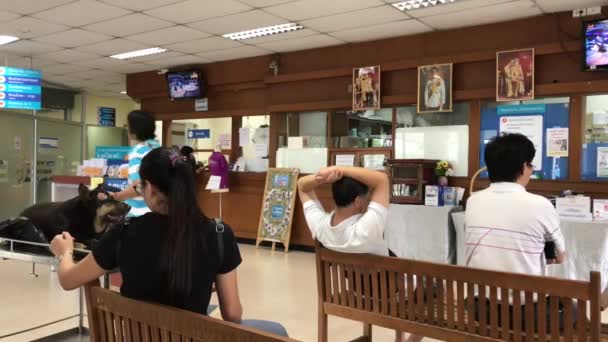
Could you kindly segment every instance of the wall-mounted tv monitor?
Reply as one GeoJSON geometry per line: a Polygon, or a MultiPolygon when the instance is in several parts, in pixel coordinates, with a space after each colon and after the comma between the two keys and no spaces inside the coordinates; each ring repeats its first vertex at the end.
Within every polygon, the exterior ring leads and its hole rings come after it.
{"type": "Polygon", "coordinates": [[[172,99],[200,98],[204,96],[204,84],[201,73],[196,70],[191,70],[187,71],[183,71],[167,72],[166,76],[169,90],[169,94],[172,99]]]}
{"type": "Polygon", "coordinates": [[[601,20],[591,21],[583,23],[584,37],[583,41],[584,59],[584,70],[590,71],[599,70],[608,70],[608,19],[603,19],[601,20]]]}

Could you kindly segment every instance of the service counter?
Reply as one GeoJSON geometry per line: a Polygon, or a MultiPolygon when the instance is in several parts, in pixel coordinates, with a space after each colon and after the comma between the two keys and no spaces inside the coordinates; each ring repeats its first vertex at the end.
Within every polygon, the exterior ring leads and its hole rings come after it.
{"type": "MultiPolygon", "coordinates": [[[[231,172],[229,176],[229,192],[222,194],[222,219],[231,226],[238,238],[251,239],[256,239],[262,205],[263,196],[266,177],[266,173],[246,172],[231,172]]],[[[291,235],[290,245],[313,247],[314,243],[304,217],[301,202],[299,195],[296,200],[291,235]]],[[[210,217],[219,217],[219,207],[220,195],[204,189],[210,176],[206,172],[197,176],[197,191],[199,204],[205,214],[210,217]]],[[[321,202],[328,211],[332,208],[331,191],[329,186],[324,186],[317,190],[317,194],[321,202]]]]}

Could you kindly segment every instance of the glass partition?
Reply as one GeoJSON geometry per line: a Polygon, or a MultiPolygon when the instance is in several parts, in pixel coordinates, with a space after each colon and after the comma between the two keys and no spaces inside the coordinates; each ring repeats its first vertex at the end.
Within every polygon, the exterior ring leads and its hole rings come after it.
{"type": "Polygon", "coordinates": [[[26,116],[24,111],[0,110],[0,146],[4,146],[0,151],[0,195],[0,219],[4,219],[18,216],[22,210],[34,203],[33,192],[33,183],[31,180],[31,176],[34,146],[33,145],[34,123],[32,115],[26,116]]]}
{"type": "Polygon", "coordinates": [[[192,147],[195,152],[194,154],[197,161],[201,161],[206,164],[209,157],[217,145],[221,145],[222,151],[229,162],[229,153],[231,149],[231,137],[232,117],[224,117],[222,118],[194,119],[182,120],[173,120],[171,128],[171,144],[173,148],[177,150],[186,145],[192,147]]]}
{"type": "Polygon", "coordinates": [[[392,147],[392,121],[393,108],[384,108],[386,109],[359,111],[355,112],[351,111],[340,111],[332,113],[332,125],[331,127],[332,147],[337,148],[365,148],[392,147]]]}
{"type": "Polygon", "coordinates": [[[269,165],[268,155],[269,153],[269,139],[270,115],[261,115],[259,116],[248,116],[242,117],[241,127],[239,130],[239,151],[238,156],[239,158],[233,168],[234,171],[240,171],[263,172],[267,170],[269,165]]]}
{"type": "Polygon", "coordinates": [[[583,141],[581,160],[581,175],[583,180],[592,181],[608,181],[608,95],[594,95],[592,96],[587,96],[585,100],[583,123],[583,141]]]}
{"type": "Polygon", "coordinates": [[[284,114],[281,126],[277,129],[278,135],[278,146],[276,158],[276,163],[277,167],[299,168],[301,173],[314,173],[323,167],[327,166],[328,151],[327,146],[327,130],[328,112],[316,111],[318,112],[308,112],[290,113],[284,114]]]}
{"type": "Polygon", "coordinates": [[[417,113],[416,106],[408,106],[396,108],[396,126],[395,159],[416,159],[447,160],[454,166],[454,176],[468,176],[469,125],[469,103],[455,103],[453,112],[417,113]]]}

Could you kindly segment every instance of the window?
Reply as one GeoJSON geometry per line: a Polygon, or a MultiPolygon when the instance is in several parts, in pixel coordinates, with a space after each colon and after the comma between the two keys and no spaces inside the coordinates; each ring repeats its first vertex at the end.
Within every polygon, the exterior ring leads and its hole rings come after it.
{"type": "Polygon", "coordinates": [[[278,139],[278,147],[276,157],[276,163],[277,167],[282,167],[299,168],[301,173],[312,173],[316,172],[320,169],[327,166],[327,156],[328,152],[327,145],[327,112],[302,112],[298,113],[289,113],[281,115],[276,118],[280,125],[277,129],[278,139]]]}
{"type": "MultiPolygon", "coordinates": [[[[485,166],[484,156],[486,144],[494,137],[501,132],[512,132],[524,134],[535,144],[536,154],[532,164],[536,167],[532,178],[541,179],[566,179],[568,175],[568,149],[569,105],[570,99],[566,97],[554,97],[552,98],[543,98],[530,101],[501,102],[503,103],[489,102],[482,103],[481,112],[480,159],[480,167],[485,166]]],[[[488,177],[485,172],[481,177],[488,177]]]]}
{"type": "Polygon", "coordinates": [[[392,108],[384,108],[386,109],[361,111],[356,112],[350,111],[339,111],[332,114],[332,130],[331,134],[332,140],[332,147],[337,148],[371,148],[392,147],[392,108]]]}
{"type": "Polygon", "coordinates": [[[608,181],[608,95],[594,95],[592,96],[587,96],[585,102],[583,124],[583,145],[581,159],[581,174],[583,180],[592,181],[608,181]]]}
{"type": "Polygon", "coordinates": [[[454,176],[468,176],[469,124],[469,103],[454,103],[454,112],[443,112],[418,114],[415,106],[400,107],[396,109],[395,159],[415,159],[448,160],[454,167],[454,176]]]}

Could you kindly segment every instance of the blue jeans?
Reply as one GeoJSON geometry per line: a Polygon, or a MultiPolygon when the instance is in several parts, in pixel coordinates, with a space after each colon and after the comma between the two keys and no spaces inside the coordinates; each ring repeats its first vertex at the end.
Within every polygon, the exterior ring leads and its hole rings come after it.
{"type": "Polygon", "coordinates": [[[269,333],[281,336],[287,337],[288,335],[286,330],[280,323],[268,321],[260,320],[255,320],[249,319],[251,320],[242,320],[240,324],[244,326],[260,330],[269,333]]]}

